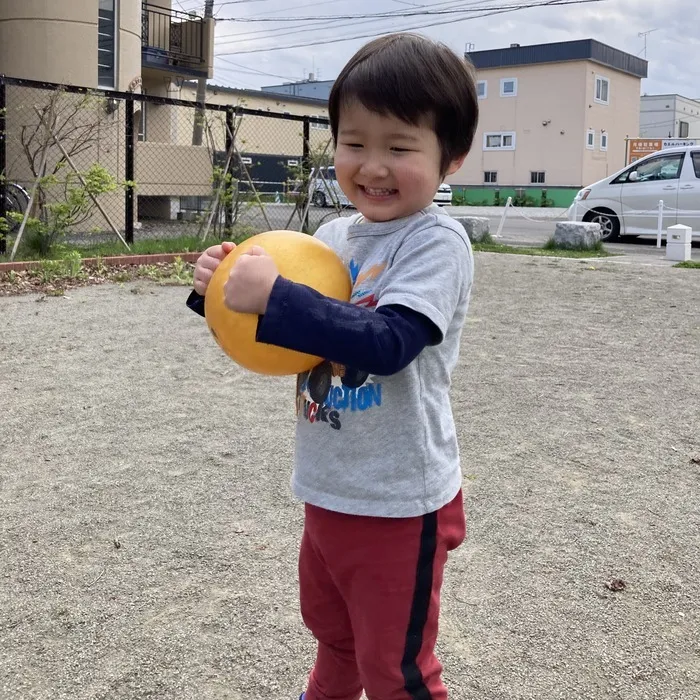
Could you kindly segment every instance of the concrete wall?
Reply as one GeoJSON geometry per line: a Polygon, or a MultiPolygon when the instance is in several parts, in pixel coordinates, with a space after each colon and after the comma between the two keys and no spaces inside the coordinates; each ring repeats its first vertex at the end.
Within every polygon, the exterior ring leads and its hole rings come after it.
{"type": "MultiPolygon", "coordinates": [[[[300,156],[303,151],[303,123],[299,121],[289,121],[272,117],[254,116],[246,115],[237,119],[235,126],[241,152],[300,156]]],[[[206,101],[211,104],[230,105],[269,112],[288,113],[293,115],[328,117],[326,105],[307,104],[285,100],[279,96],[266,93],[252,96],[248,93],[238,93],[213,89],[208,91],[206,101]]],[[[176,123],[177,143],[185,144],[191,141],[194,110],[179,108],[171,108],[179,111],[174,118],[176,123]]],[[[225,112],[209,113],[213,139],[217,150],[225,150],[225,112]]],[[[310,138],[312,150],[323,149],[331,137],[330,129],[310,128],[310,138]]],[[[181,99],[194,100],[196,96],[195,88],[184,86],[181,92],[181,99]]],[[[327,151],[332,154],[332,146],[327,151]]]]}
{"type": "Polygon", "coordinates": [[[208,196],[212,189],[212,167],[208,151],[204,148],[197,147],[158,143],[141,142],[137,144],[135,158],[137,192],[139,196],[208,196]]]}
{"type": "MultiPolygon", "coordinates": [[[[92,87],[98,87],[97,56],[98,34],[98,3],[94,0],[72,0],[58,2],[54,0],[1,0],[0,5],[0,72],[12,77],[92,87]]],[[[117,88],[125,89],[133,78],[140,75],[141,57],[141,0],[120,0],[119,5],[119,34],[117,44],[117,88]]]]}
{"type": "Polygon", "coordinates": [[[477,79],[487,81],[487,96],[480,100],[480,120],[473,148],[462,169],[448,179],[449,184],[484,186],[484,171],[497,171],[499,185],[506,187],[531,186],[531,171],[545,171],[545,187],[580,187],[624,166],[624,137],[638,130],[639,79],[586,61],[491,69],[479,71],[477,79]],[[515,132],[515,150],[491,151],[484,149],[484,134],[490,132],[515,132]],[[602,105],[594,101],[596,75],[610,79],[610,104],[602,105]],[[501,79],[517,79],[517,97],[506,97],[501,94],[501,79]],[[585,146],[588,128],[596,131],[595,150],[590,152],[585,146]],[[600,134],[604,128],[608,134],[608,151],[600,150],[600,134]]]}
{"type": "MultiPolygon", "coordinates": [[[[52,175],[63,155],[40,125],[34,106],[43,111],[52,104],[55,116],[55,133],[79,170],[85,171],[95,164],[100,164],[119,182],[124,181],[124,111],[122,105],[115,111],[108,110],[104,97],[52,92],[20,86],[7,85],[7,176],[10,181],[17,182],[30,190],[39,171],[44,144],[48,144],[45,174],[52,175]],[[34,162],[31,166],[29,155],[34,162]]],[[[101,195],[101,202],[116,226],[124,226],[124,192],[101,195]]],[[[61,185],[45,185],[48,201],[62,201],[65,194],[61,185]]],[[[97,228],[107,230],[107,225],[97,211],[92,218],[83,225],[82,230],[97,228]]],[[[59,182],[63,182],[72,169],[68,165],[56,172],[59,182]]]]}

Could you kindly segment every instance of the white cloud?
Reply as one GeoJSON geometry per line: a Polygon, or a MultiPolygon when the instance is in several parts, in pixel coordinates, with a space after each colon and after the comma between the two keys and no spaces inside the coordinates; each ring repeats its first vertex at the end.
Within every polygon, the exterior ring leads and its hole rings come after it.
{"type": "MultiPolygon", "coordinates": [[[[533,9],[417,30],[431,37],[442,41],[461,54],[469,42],[478,50],[506,47],[512,43],[529,44],[592,38],[634,55],[644,55],[644,40],[638,33],[655,30],[647,36],[647,58],[649,62],[649,78],[643,82],[642,89],[648,93],[677,93],[700,98],[700,64],[692,59],[700,46],[700,1],[691,0],[604,0],[598,3],[533,9]]],[[[237,54],[221,58],[246,67],[233,66],[217,59],[215,65],[215,81],[235,86],[255,87],[304,78],[313,70],[322,79],[333,79],[348,59],[368,38],[282,50],[237,54]]],[[[290,29],[292,22],[259,24],[222,22],[217,26],[217,53],[272,46],[282,46],[381,30],[392,31],[433,18],[396,18],[380,24],[375,20],[353,28],[348,22],[337,28],[314,27],[312,23],[305,23],[303,28],[290,29]],[[234,33],[240,39],[232,41],[234,33]]],[[[328,0],[324,2],[305,0],[260,0],[220,7],[218,17],[315,17],[336,14],[353,14],[407,11],[412,5],[445,6],[475,5],[475,0],[451,3],[416,0],[400,2],[393,0],[328,0]]]]}

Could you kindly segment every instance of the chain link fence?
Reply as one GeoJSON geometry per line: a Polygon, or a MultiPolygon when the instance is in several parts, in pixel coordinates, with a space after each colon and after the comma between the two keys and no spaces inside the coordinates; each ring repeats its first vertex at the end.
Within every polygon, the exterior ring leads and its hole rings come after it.
{"type": "Polygon", "coordinates": [[[60,241],[81,245],[118,239],[125,248],[139,240],[196,237],[203,242],[229,238],[238,241],[261,231],[278,229],[313,230],[325,219],[342,214],[348,203],[337,194],[332,175],[333,146],[329,124],[322,118],[248,109],[235,105],[204,104],[139,94],[102,91],[0,77],[0,255],[23,246],[44,255],[60,241]]]}

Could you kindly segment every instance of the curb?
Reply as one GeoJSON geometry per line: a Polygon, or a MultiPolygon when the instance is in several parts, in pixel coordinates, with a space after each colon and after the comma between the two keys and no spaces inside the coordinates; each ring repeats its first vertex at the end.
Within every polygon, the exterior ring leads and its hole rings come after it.
{"type": "MultiPolygon", "coordinates": [[[[144,255],[128,255],[98,258],[84,258],[81,262],[85,265],[95,265],[100,261],[103,265],[112,267],[132,265],[134,266],[141,265],[163,263],[172,263],[176,258],[180,258],[184,262],[191,263],[195,263],[198,258],[201,254],[200,252],[189,252],[187,253],[175,253],[144,255]]],[[[0,263],[0,273],[13,271],[17,272],[40,268],[43,261],[22,261],[18,262],[8,262],[0,263]]]]}

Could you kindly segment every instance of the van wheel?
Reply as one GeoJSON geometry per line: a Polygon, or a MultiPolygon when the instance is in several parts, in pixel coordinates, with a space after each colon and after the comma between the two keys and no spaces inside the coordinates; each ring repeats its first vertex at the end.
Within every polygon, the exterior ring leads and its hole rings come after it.
{"type": "Polygon", "coordinates": [[[620,223],[618,218],[613,213],[602,210],[593,210],[586,213],[583,219],[584,222],[597,223],[600,225],[602,234],[601,240],[606,241],[614,241],[619,239],[620,231],[620,223]]]}
{"type": "Polygon", "coordinates": [[[312,200],[313,204],[317,207],[322,208],[326,208],[326,198],[324,192],[318,191],[314,193],[312,200]]]}

